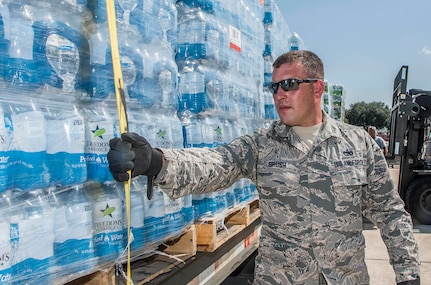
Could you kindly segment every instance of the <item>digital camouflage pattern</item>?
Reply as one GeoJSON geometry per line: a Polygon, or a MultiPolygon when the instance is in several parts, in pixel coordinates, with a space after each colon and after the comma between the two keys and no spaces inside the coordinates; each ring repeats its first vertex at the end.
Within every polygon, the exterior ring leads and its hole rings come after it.
{"type": "Polygon", "coordinates": [[[225,188],[240,178],[246,177],[252,179],[259,191],[262,226],[258,255],[256,259],[254,284],[319,284],[319,276],[324,276],[328,284],[369,284],[369,278],[364,259],[365,251],[365,241],[362,232],[362,214],[377,226],[386,245],[398,282],[415,279],[419,272],[418,248],[413,233],[411,219],[404,206],[390,177],[386,161],[379,147],[364,129],[334,121],[325,114],[322,128],[310,151],[292,130],[278,121],[273,123],[268,129],[237,138],[228,145],[212,149],[187,149],[163,150],[166,161],[156,181],[169,196],[178,197],[191,193],[200,193],[214,191],[225,188]]]}

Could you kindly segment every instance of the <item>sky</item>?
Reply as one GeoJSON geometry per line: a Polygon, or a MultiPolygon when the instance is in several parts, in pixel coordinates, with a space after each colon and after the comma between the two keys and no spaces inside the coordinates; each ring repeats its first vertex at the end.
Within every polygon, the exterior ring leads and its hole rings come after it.
{"type": "Polygon", "coordinates": [[[345,108],[349,108],[351,104],[362,101],[369,102],[378,101],[392,107],[392,94],[394,79],[403,64],[408,66],[408,74],[407,89],[416,89],[431,90],[431,0],[425,0],[279,0],[274,0],[285,19],[290,31],[295,32],[301,37],[307,49],[316,53],[322,60],[325,66],[325,79],[334,84],[342,84],[346,91],[345,108]]]}

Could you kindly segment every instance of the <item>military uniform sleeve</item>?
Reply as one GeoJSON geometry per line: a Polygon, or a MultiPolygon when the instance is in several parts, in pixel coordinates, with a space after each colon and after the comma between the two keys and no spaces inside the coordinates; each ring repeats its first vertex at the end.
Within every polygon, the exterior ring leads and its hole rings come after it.
{"type": "Polygon", "coordinates": [[[363,210],[364,216],[374,223],[379,229],[383,240],[388,250],[391,265],[392,265],[396,275],[396,281],[401,282],[416,279],[419,274],[419,270],[420,262],[418,254],[418,246],[413,233],[413,227],[411,217],[404,207],[404,203],[400,197],[396,188],[393,180],[391,179],[387,163],[380,149],[368,136],[366,140],[367,147],[366,154],[369,162],[367,171],[368,179],[368,190],[363,193],[363,210]]]}
{"type": "Polygon", "coordinates": [[[157,177],[155,183],[161,187],[164,192],[173,198],[177,198],[189,194],[198,194],[225,189],[239,179],[247,177],[254,180],[258,152],[257,151],[257,132],[256,134],[243,136],[233,140],[230,144],[212,149],[208,148],[169,149],[161,149],[164,155],[165,161],[164,165],[157,177]]]}

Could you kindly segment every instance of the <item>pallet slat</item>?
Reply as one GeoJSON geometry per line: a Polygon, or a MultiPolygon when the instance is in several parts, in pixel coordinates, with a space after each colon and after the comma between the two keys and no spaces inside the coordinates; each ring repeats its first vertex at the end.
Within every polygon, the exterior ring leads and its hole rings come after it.
{"type": "Polygon", "coordinates": [[[197,250],[203,252],[211,252],[217,249],[232,237],[241,231],[247,226],[260,217],[259,201],[256,200],[239,209],[235,209],[225,215],[224,219],[216,218],[203,219],[198,223],[196,223],[197,245],[197,250]],[[220,220],[224,226],[220,228],[220,220]]]}

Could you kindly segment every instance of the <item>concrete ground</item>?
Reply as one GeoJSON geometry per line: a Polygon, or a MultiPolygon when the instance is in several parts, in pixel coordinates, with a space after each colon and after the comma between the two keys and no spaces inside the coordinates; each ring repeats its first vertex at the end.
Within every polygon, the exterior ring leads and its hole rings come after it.
{"type": "MultiPolygon", "coordinates": [[[[389,259],[387,251],[378,231],[372,224],[366,225],[364,232],[366,240],[366,261],[370,276],[370,285],[391,285],[395,284],[395,274],[389,262],[389,259]]],[[[421,262],[421,284],[431,284],[431,225],[421,225],[415,222],[414,229],[414,233],[419,245],[419,251],[421,262]]],[[[393,177],[396,183],[398,182],[399,166],[395,164],[390,170],[393,177]]]]}
{"type": "MultiPolygon", "coordinates": [[[[370,277],[370,285],[395,285],[395,274],[392,267],[389,263],[389,259],[386,248],[381,238],[377,229],[373,228],[373,229],[364,230],[364,234],[366,239],[366,261],[370,277]]],[[[421,262],[421,284],[431,284],[431,226],[415,225],[415,236],[419,244],[419,251],[421,262]]]]}

